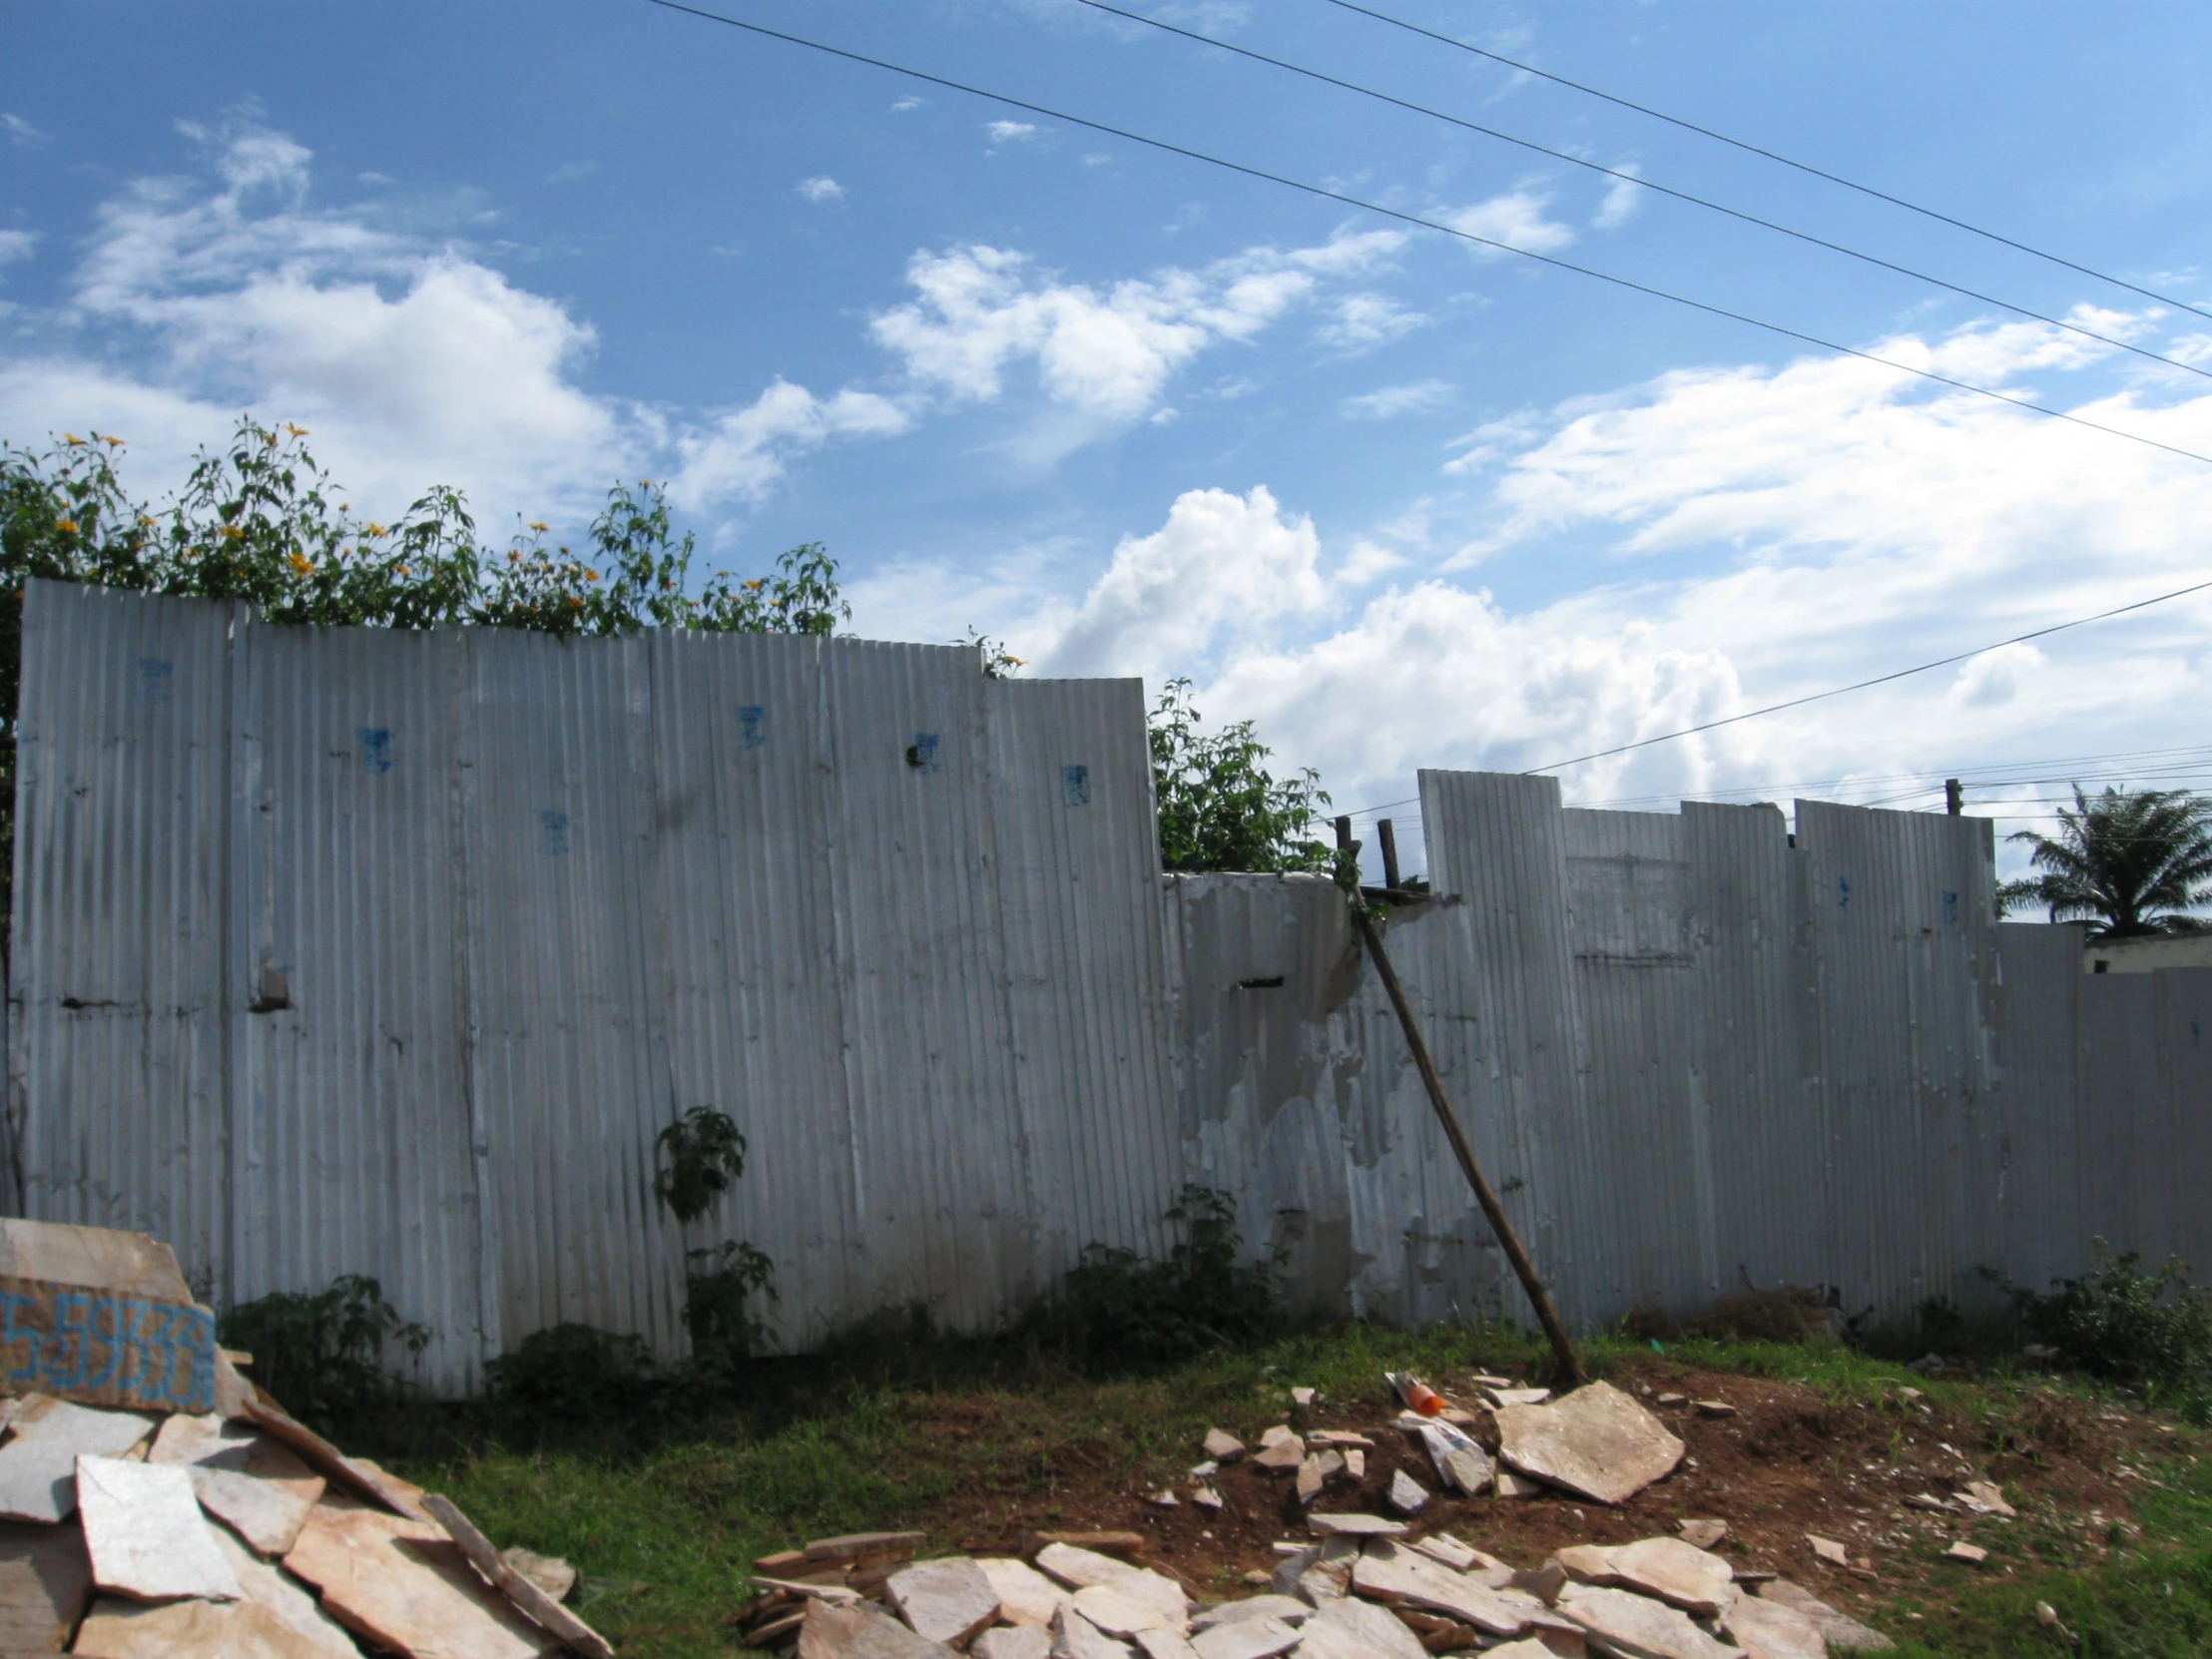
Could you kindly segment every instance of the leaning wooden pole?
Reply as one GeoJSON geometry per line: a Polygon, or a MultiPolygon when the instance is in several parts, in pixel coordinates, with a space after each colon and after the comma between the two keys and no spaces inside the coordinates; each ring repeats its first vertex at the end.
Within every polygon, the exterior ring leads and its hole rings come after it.
{"type": "MultiPolygon", "coordinates": [[[[1460,1167],[1521,1284],[1554,1351],[1557,1364],[1556,1386],[1567,1389],[1585,1381],[1575,1350],[1548,1292],[1496,1195],[1479,1166],[1441,1082],[1414,1015],[1386,951],[1383,940],[1354,877],[1350,889],[1351,907],[1366,946],[1393,1008],[1430,1101],[1460,1167]]],[[[1338,821],[1339,845],[1349,853],[1356,852],[1359,844],[1350,840],[1350,819],[1338,821]]]]}

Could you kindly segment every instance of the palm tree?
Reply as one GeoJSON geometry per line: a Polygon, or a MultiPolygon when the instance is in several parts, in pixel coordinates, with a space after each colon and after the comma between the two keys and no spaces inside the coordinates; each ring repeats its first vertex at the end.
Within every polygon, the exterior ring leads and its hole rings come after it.
{"type": "Polygon", "coordinates": [[[2196,932],[2212,924],[2185,911],[2212,902],[2212,800],[2183,791],[2119,791],[2109,786],[2092,800],[2075,785],[2073,808],[2059,810],[2059,832],[2053,838],[2025,830],[2008,838],[2031,843],[2034,875],[2001,885],[1999,902],[2045,905],[2051,921],[2088,920],[2097,923],[2090,936],[2105,938],[2196,932]]]}

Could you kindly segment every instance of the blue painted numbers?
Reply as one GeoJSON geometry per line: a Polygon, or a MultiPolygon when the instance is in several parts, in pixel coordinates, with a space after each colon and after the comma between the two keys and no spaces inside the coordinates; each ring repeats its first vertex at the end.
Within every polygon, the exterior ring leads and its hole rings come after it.
{"type": "Polygon", "coordinates": [[[28,1291],[0,1291],[0,1370],[19,1391],[37,1390],[96,1403],[198,1413],[213,1409],[216,1343],[214,1315],[207,1310],[39,1285],[28,1291]]]}
{"type": "Polygon", "coordinates": [[[1090,798],[1087,765],[1067,765],[1062,768],[1063,797],[1065,806],[1072,808],[1088,806],[1090,798]]]}

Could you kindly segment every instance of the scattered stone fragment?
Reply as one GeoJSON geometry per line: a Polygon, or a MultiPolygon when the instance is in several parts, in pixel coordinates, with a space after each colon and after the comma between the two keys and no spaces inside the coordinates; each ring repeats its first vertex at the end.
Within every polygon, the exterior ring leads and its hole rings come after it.
{"type": "Polygon", "coordinates": [[[1661,1600],[1698,1616],[1714,1617],[1737,1599],[1730,1564],[1681,1538],[1654,1537],[1619,1546],[1578,1545],[1560,1549],[1555,1558],[1570,1576],[1585,1583],[1624,1589],[1661,1600]]]}
{"type": "Polygon", "coordinates": [[[1052,1645],[1052,1633],[1042,1625],[1026,1623],[987,1629],[975,1638],[969,1651],[977,1659],[1048,1659],[1052,1645]]]}
{"type": "Polygon", "coordinates": [[[1393,1471],[1387,1494],[1387,1501],[1392,1508],[1404,1515],[1416,1514],[1427,1502],[1431,1494],[1401,1468],[1393,1471]]]}
{"type": "Polygon", "coordinates": [[[805,1569],[808,1558],[805,1549],[785,1550],[754,1559],[754,1572],[781,1577],[805,1569]]]}
{"type": "Polygon", "coordinates": [[[1036,1566],[1077,1591],[1097,1585],[1109,1586],[1127,1598],[1158,1609],[1180,1629],[1188,1620],[1188,1602],[1182,1587],[1164,1575],[1099,1553],[1062,1544],[1053,1544],[1038,1552],[1036,1566]]]}
{"type": "Polygon", "coordinates": [[[1193,1502],[1204,1508],[1217,1511],[1222,1510],[1226,1504],[1219,1490],[1210,1485],[1202,1484],[1195,1488],[1192,1494],[1193,1502]]]}
{"type": "Polygon", "coordinates": [[[1482,1659],[1559,1659],[1559,1650],[1536,1637],[1530,1636],[1486,1650],[1482,1659]]]}
{"type": "Polygon", "coordinates": [[[1074,1531],[1032,1532],[1026,1535],[1024,1553],[1032,1556],[1054,1543],[1120,1558],[1127,1564],[1144,1552],[1146,1537],[1144,1533],[1128,1530],[1074,1531]]]}
{"type": "Polygon", "coordinates": [[[1909,1404],[1917,1403],[1926,1396],[1923,1390],[1909,1386],[1902,1386],[1897,1389],[1898,1396],[1909,1404]]]}
{"type": "Polygon", "coordinates": [[[1496,1411],[1501,1443],[1499,1458],[1516,1470],[1603,1503],[1617,1504],[1673,1470],[1684,1456],[1685,1444],[1628,1394],[1600,1381],[1577,1389],[1554,1404],[1511,1405],[1496,1411]]]}
{"type": "Polygon", "coordinates": [[[1157,1507],[1168,1508],[1179,1507],[1179,1501],[1172,1489],[1164,1487],[1145,1494],[1145,1500],[1157,1507]]]}
{"type": "Polygon", "coordinates": [[[1433,1534],[1413,1541],[1412,1548],[1440,1562],[1456,1571],[1463,1571],[1476,1562],[1481,1553],[1448,1534],[1433,1534]]]}
{"type": "Polygon", "coordinates": [[[1290,1389],[1293,1407],[1299,1409],[1310,1409],[1316,1404],[1318,1390],[1310,1386],[1295,1386],[1290,1389]]]}
{"type": "Polygon", "coordinates": [[[1711,1550],[1727,1536],[1729,1528],[1725,1520],[1710,1518],[1682,1518],[1676,1527],[1682,1539],[1702,1550],[1711,1550]]]}
{"type": "Polygon", "coordinates": [[[1827,1646],[1818,1627],[1807,1616],[1780,1603],[1755,1596],[1744,1596],[1723,1615],[1722,1628],[1743,1648],[1750,1659],[1827,1659],[1827,1646]]]}
{"type": "Polygon", "coordinates": [[[1307,1436],[1307,1443],[1312,1447],[1335,1446],[1341,1448],[1353,1448],[1372,1449],[1376,1443],[1372,1437],[1364,1433],[1347,1430],[1313,1430],[1307,1436]]]}
{"type": "Polygon", "coordinates": [[[1830,1648],[1850,1652],[1885,1652],[1895,1646],[1892,1640],[1821,1600],[1789,1579],[1777,1579],[1759,1586],[1756,1593],[1762,1599],[1775,1602],[1801,1614],[1814,1624],[1830,1648]]]}
{"type": "Polygon", "coordinates": [[[1001,1616],[1016,1625],[1048,1626],[1059,1607],[1069,1599],[1068,1592],[1023,1561],[1004,1557],[977,1558],[974,1565],[983,1573],[999,1603],[1001,1616]]]}
{"type": "Polygon", "coordinates": [[[1051,1659],[1133,1659],[1133,1650],[1126,1644],[1103,1634],[1070,1605],[1062,1608],[1055,1618],[1052,1628],[1051,1659]]]}
{"type": "MultiPolygon", "coordinates": [[[[820,1599],[809,1602],[798,1641],[798,1659],[954,1659],[950,1649],[924,1639],[906,1625],[864,1602],[842,1607],[820,1599]]],[[[1117,1659],[1114,1655],[1101,1654],[1095,1659],[1117,1659]]]]}
{"type": "Polygon", "coordinates": [[[1223,1602],[1194,1616],[1190,1628],[1196,1634],[1222,1624],[1250,1618],[1271,1617],[1295,1624],[1309,1617],[1315,1611],[1311,1605],[1293,1596],[1271,1593],[1253,1597],[1223,1602]]]}
{"type": "Polygon", "coordinates": [[[927,1640],[958,1648],[999,1617],[1000,1599],[989,1578],[973,1559],[965,1557],[949,1557],[910,1564],[889,1575],[884,1586],[886,1599],[913,1630],[927,1640]]]}
{"type": "Polygon", "coordinates": [[[2016,1518],[2016,1510],[2004,1499],[2000,1486],[1985,1480],[1967,1481],[1962,1488],[1961,1499],[1966,1507],[1978,1513],[1992,1514],[2007,1518],[2016,1518]]]}
{"type": "Polygon", "coordinates": [[[1250,1586],[1263,1587],[1270,1585],[1271,1578],[1268,1573],[1259,1569],[1249,1569],[1242,1576],[1243,1582],[1250,1586]]]}
{"type": "Polygon", "coordinates": [[[9,1521],[0,1525],[0,1653],[60,1652],[68,1646],[70,1633],[83,1615],[92,1593],[91,1571],[80,1528],[9,1521]]]}
{"type": "Polygon", "coordinates": [[[1513,1380],[1503,1377],[1475,1374],[1470,1377],[1469,1382],[1478,1388],[1514,1386],[1513,1380]]]}
{"type": "Polygon", "coordinates": [[[1694,1408],[1702,1415],[1715,1418],[1738,1415],[1738,1407],[1723,1400],[1709,1398],[1693,1400],[1694,1408]]]}
{"type": "Polygon", "coordinates": [[[1273,1471],[1296,1470],[1309,1455],[1302,1440],[1286,1429],[1282,1437],[1266,1442],[1253,1459],[1258,1466],[1273,1471]]]}
{"type": "Polygon", "coordinates": [[[1197,1659],[1196,1651],[1183,1633],[1165,1625],[1138,1632],[1135,1639],[1137,1646],[1148,1659],[1197,1659]]]}
{"type": "Polygon", "coordinates": [[[1204,1448],[1208,1457],[1218,1462],[1226,1463],[1245,1455],[1247,1448],[1243,1442],[1220,1428],[1210,1428],[1205,1437],[1204,1448]]]}
{"type": "Polygon", "coordinates": [[[314,1594],[273,1562],[263,1560],[224,1526],[209,1528],[242,1587],[244,1602],[258,1603],[325,1659],[359,1659],[359,1649],[348,1632],[322,1608],[314,1594]]]}
{"type": "Polygon", "coordinates": [[[11,1422],[12,1436],[0,1450],[0,1519],[55,1522],[65,1518],[77,1508],[76,1460],[79,1455],[118,1456],[134,1447],[155,1428],[155,1419],[139,1413],[98,1409],[44,1396],[26,1397],[11,1422]]]}
{"type": "Polygon", "coordinates": [[[1210,1479],[1219,1473],[1220,1465],[1216,1460],[1208,1459],[1192,1466],[1186,1472],[1186,1477],[1195,1481],[1202,1481],[1210,1479]]]}
{"type": "Polygon", "coordinates": [[[1326,1479],[1321,1454],[1313,1453],[1303,1457],[1296,1475],[1296,1494],[1302,1504],[1311,1504],[1320,1496],[1326,1479]]]}
{"type": "Polygon", "coordinates": [[[1485,1587],[1427,1557],[1383,1539],[1370,1540],[1355,1565],[1352,1580],[1354,1588],[1371,1598],[1401,1602],[1425,1610],[1442,1613],[1489,1635],[1511,1637],[1525,1633],[1532,1623],[1527,1613],[1485,1587]]]}
{"type": "Polygon", "coordinates": [[[1985,1562],[1988,1556],[1987,1549],[1962,1541],[1954,1541],[1942,1553],[1945,1558],[1967,1564],[1979,1565],[1985,1562]]]}
{"type": "Polygon", "coordinates": [[[145,1602],[193,1599],[236,1601],[243,1594],[195,1498],[190,1474],[186,1468],[82,1455],[77,1464],[78,1505],[94,1583],[100,1588],[145,1602]]]}
{"type": "Polygon", "coordinates": [[[1263,1616],[1255,1619],[1236,1620],[1214,1626],[1192,1637],[1191,1644],[1201,1659],[1271,1659],[1298,1645],[1301,1639],[1300,1631],[1292,1625],[1276,1618],[1263,1616]]]}
{"type": "Polygon", "coordinates": [[[1656,1402],[1662,1405],[1679,1405],[1687,1402],[1687,1396],[1680,1392],[1661,1392],[1656,1397],[1656,1402]]]}
{"type": "Polygon", "coordinates": [[[1533,1596],[1547,1606],[1555,1605],[1568,1579],[1565,1567],[1554,1559],[1536,1568],[1515,1570],[1507,1582],[1507,1587],[1533,1596]]]}
{"type": "Polygon", "coordinates": [[[1843,1567],[1850,1565],[1847,1551],[1844,1545],[1838,1541],[1808,1533],[1804,1536],[1818,1558],[1832,1565],[1843,1567]]]}
{"type": "Polygon", "coordinates": [[[488,1539],[443,1495],[425,1494],[423,1501],[426,1511],[439,1523],[477,1572],[502,1592],[532,1622],[555,1637],[563,1648],[591,1659],[614,1659],[614,1648],[574,1614],[502,1561],[488,1539]]]}
{"type": "Polygon", "coordinates": [[[806,1547],[806,1553],[811,1560],[830,1560],[868,1556],[910,1556],[925,1540],[926,1534],[917,1530],[852,1534],[812,1541],[806,1547]]]}
{"type": "MultiPolygon", "coordinates": [[[[93,1608],[70,1651],[98,1659],[171,1659],[180,1655],[221,1655],[225,1659],[324,1659],[330,1650],[317,1648],[266,1608],[254,1602],[224,1603],[188,1599],[163,1605],[145,1605],[120,1597],[103,1597],[93,1608]]],[[[357,1655],[359,1650],[348,1640],[347,1650],[357,1655]]]]}
{"type": "Polygon", "coordinates": [[[1604,1651],[1633,1659],[1743,1659],[1739,1651],[1722,1644],[1677,1609],[1625,1590],[1572,1584],[1563,1589],[1557,1606],[1560,1613],[1583,1627],[1604,1651]]]}
{"type": "MultiPolygon", "coordinates": [[[[556,1650],[558,1640],[530,1621],[482,1579],[439,1525],[326,1499],[315,1507],[283,1564],[286,1571],[321,1590],[321,1605],[334,1617],[378,1645],[405,1654],[433,1653],[444,1659],[531,1659],[556,1650]]],[[[904,1628],[885,1618],[903,1637],[919,1642],[904,1628]]],[[[905,1655],[882,1654],[872,1659],[908,1659],[905,1655]]],[[[847,1659],[851,1656],[824,1654],[822,1659],[847,1659]]],[[[810,1617],[826,1603],[810,1605],[810,1617]]]]}
{"type": "Polygon", "coordinates": [[[501,1561],[525,1578],[556,1603],[565,1602],[575,1586],[578,1575],[576,1568],[563,1558],[545,1555],[518,1546],[499,1551],[501,1561]]]}
{"type": "Polygon", "coordinates": [[[1343,1598],[1322,1603],[1300,1630],[1303,1638],[1298,1659],[1421,1659],[1425,1652],[1418,1638],[1397,1616],[1385,1608],[1359,1598],[1343,1598]]]}
{"type": "Polygon", "coordinates": [[[1275,1445],[1285,1439],[1300,1439],[1297,1431],[1287,1424],[1278,1423],[1262,1431],[1261,1442],[1263,1447],[1275,1445]]]}
{"type": "Polygon", "coordinates": [[[1495,1407],[1539,1404],[1549,1399],[1551,1391],[1545,1388],[1492,1387],[1485,1389],[1486,1398],[1495,1407]]]}
{"type": "Polygon", "coordinates": [[[1902,1501],[1908,1506],[1933,1512],[1948,1512],[1953,1507],[1948,1500],[1936,1494],[1923,1492],[1909,1496],[1902,1501]]]}
{"type": "Polygon", "coordinates": [[[1110,1584],[1088,1586],[1077,1590],[1072,1597],[1073,1608],[1105,1635],[1121,1639],[1130,1638],[1145,1630],[1162,1627],[1179,1627],[1182,1621],[1154,1602],[1134,1599],[1110,1584]]]}
{"type": "Polygon", "coordinates": [[[1499,1465],[1495,1470],[1493,1478],[1493,1494],[1499,1498],[1522,1498],[1535,1496],[1543,1490],[1542,1483],[1499,1465]]]}
{"type": "Polygon", "coordinates": [[[1355,1481],[1365,1480],[1366,1468],[1366,1451],[1357,1447],[1349,1447],[1343,1452],[1344,1468],[1349,1477],[1355,1481]]]}
{"type": "Polygon", "coordinates": [[[1401,1537],[1408,1531],[1404,1523],[1363,1513],[1316,1513],[1308,1515],[1309,1525],[1317,1535],[1326,1536],[1338,1535],[1351,1536],[1401,1537]]]}
{"type": "Polygon", "coordinates": [[[292,1452],[252,1427],[215,1416],[179,1415],[166,1419],[147,1454],[149,1464],[177,1463],[187,1466],[196,1495],[207,1512],[227,1523],[265,1558],[286,1554],[327,1483],[292,1452]]]}
{"type": "Polygon", "coordinates": [[[1423,1421],[1418,1429],[1440,1481],[1467,1496],[1476,1495],[1494,1479],[1495,1466],[1486,1450],[1461,1430],[1451,1425],[1433,1421],[1423,1421]]]}

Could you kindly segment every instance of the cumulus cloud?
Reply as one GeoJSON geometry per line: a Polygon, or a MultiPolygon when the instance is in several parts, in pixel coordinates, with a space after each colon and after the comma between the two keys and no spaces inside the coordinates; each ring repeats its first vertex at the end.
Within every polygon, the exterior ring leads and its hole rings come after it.
{"type": "Polygon", "coordinates": [[[50,136],[23,119],[11,113],[0,112],[0,132],[4,132],[12,145],[28,148],[50,142],[50,136]]]}
{"type": "Polygon", "coordinates": [[[1425,325],[1430,318],[1382,293],[1362,292],[1344,296],[1336,302],[1332,319],[1317,330],[1316,339],[1322,344],[1353,352],[1387,343],[1425,325]]]}
{"type": "Polygon", "coordinates": [[[40,237],[40,233],[27,231],[0,231],[0,266],[30,258],[34,252],[40,237]]]}
{"type": "Polygon", "coordinates": [[[845,188],[833,179],[826,176],[816,176],[801,181],[795,191],[807,201],[814,203],[835,202],[843,200],[846,194],[845,188]]]}
{"type": "Polygon", "coordinates": [[[1211,344],[1249,340],[1330,279],[1363,275],[1382,267],[1406,241],[1396,232],[1369,232],[1290,252],[1259,248],[1193,272],[1172,268],[1100,288],[1041,273],[1023,254],[974,244],[911,257],[906,276],[919,297],[876,316],[871,325],[875,339],[898,356],[912,379],[957,399],[988,401],[1001,396],[1006,371],[1017,362],[1034,362],[1045,394],[1058,402],[1109,420],[1130,420],[1149,408],[1171,375],[1211,344]]]}
{"type": "Polygon", "coordinates": [[[1463,208],[1446,210],[1436,216],[1439,221],[1468,236],[1478,237],[1503,247],[1470,249],[1475,256],[1484,260],[1502,258],[1507,249],[1549,255],[1569,247],[1576,239],[1573,228],[1545,216],[1551,197],[1519,189],[1463,208]]]}
{"type": "Polygon", "coordinates": [[[1456,389],[1450,382],[1437,379],[1424,380],[1382,387],[1375,391],[1346,398],[1340,405],[1340,414],[1352,419],[1387,419],[1403,414],[1431,413],[1447,406],[1454,400],[1456,389]]]}
{"type": "MultiPolygon", "coordinates": [[[[1612,180],[1592,221],[1593,227],[1600,230],[1615,230],[1634,216],[1641,206],[1644,194],[1643,188],[1630,176],[1612,180]]],[[[1626,164],[1615,170],[1620,174],[1634,176],[1640,171],[1634,164],[1626,164]]]]}
{"type": "Polygon", "coordinates": [[[680,507],[695,509],[734,499],[758,501],[783,474],[791,457],[839,437],[884,437],[905,431],[911,423],[910,412],[880,395],[847,389],[825,399],[780,378],[751,404],[724,412],[676,439],[683,465],[669,484],[671,499],[680,507]]]}
{"type": "Polygon", "coordinates": [[[985,130],[993,146],[1026,140],[1034,137],[1038,130],[1034,124],[1005,119],[999,119],[985,124],[985,130]]]}

